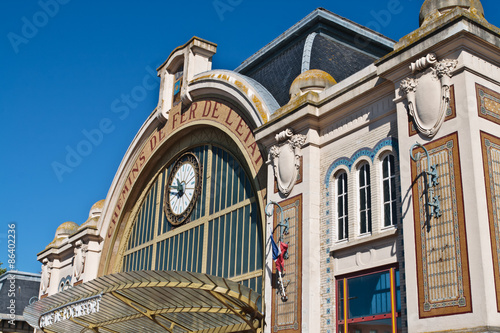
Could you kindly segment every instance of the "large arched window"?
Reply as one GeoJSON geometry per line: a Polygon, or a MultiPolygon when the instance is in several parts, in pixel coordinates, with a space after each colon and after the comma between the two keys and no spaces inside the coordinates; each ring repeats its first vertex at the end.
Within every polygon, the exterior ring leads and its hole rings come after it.
{"type": "Polygon", "coordinates": [[[193,148],[188,151],[196,155],[202,167],[202,185],[200,194],[188,221],[178,226],[172,225],[168,220],[163,209],[165,202],[165,189],[168,176],[176,160],[170,162],[168,167],[159,173],[149,189],[136,213],[123,260],[122,271],[130,271],[152,269],[198,272],[232,279],[253,289],[260,293],[262,288],[263,246],[260,216],[253,187],[240,162],[229,152],[217,146],[206,145],[193,148]]]}
{"type": "Polygon", "coordinates": [[[395,160],[393,155],[387,155],[382,162],[382,171],[383,201],[384,223],[384,227],[396,225],[397,219],[396,184],[395,160]]]}

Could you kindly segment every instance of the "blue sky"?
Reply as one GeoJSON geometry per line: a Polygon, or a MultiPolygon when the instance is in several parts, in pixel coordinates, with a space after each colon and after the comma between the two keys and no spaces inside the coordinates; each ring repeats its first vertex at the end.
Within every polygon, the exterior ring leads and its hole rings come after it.
{"type": "MultiPolygon", "coordinates": [[[[153,76],[156,68],[163,63],[174,48],[197,36],[219,44],[213,60],[213,69],[232,69],[316,8],[322,7],[378,31],[395,40],[418,28],[418,14],[423,0],[341,1],[264,1],[260,0],[148,1],[43,0],[39,1],[4,0],[0,4],[1,21],[0,28],[0,115],[1,162],[0,167],[0,262],[7,263],[7,235],[10,223],[16,224],[16,270],[39,272],[41,265],[35,257],[54,237],[55,230],[62,222],[71,221],[81,224],[86,221],[91,206],[99,200],[104,199],[121,160],[134,136],[157,104],[159,80],[153,76]],[[143,84],[146,77],[152,87],[138,103],[130,104],[128,114],[112,112],[134,88],[143,84]],[[96,136],[91,146],[78,146],[99,128],[106,130],[102,137],[96,136]],[[85,149],[86,156],[70,159],[71,165],[65,159],[78,148],[85,149]],[[54,166],[66,165],[66,169],[55,172],[54,166]],[[389,8],[396,8],[398,13],[387,15],[389,8]]],[[[482,0],[489,23],[500,26],[500,4],[498,0],[482,0]]]]}

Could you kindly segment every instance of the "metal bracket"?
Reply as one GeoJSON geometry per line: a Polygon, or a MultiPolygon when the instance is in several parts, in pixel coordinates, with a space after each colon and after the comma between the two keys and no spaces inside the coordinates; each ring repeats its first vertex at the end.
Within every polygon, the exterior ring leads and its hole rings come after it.
{"type": "Polygon", "coordinates": [[[442,216],[441,206],[440,201],[440,196],[434,196],[434,187],[439,186],[438,177],[438,164],[430,165],[430,157],[428,152],[426,148],[421,144],[417,142],[410,149],[410,154],[411,158],[414,162],[418,162],[422,155],[418,152],[415,157],[412,152],[417,146],[423,149],[426,155],[427,159],[427,170],[425,170],[427,191],[426,192],[426,202],[428,209],[430,217],[438,218],[442,216]]]}
{"type": "Polygon", "coordinates": [[[271,201],[266,205],[265,212],[268,217],[269,217],[273,216],[274,210],[274,206],[270,213],[268,212],[268,208],[271,204],[277,206],[280,210],[280,223],[273,229],[273,233],[277,227],[280,227],[280,233],[279,242],[283,241],[283,235],[288,235],[289,233],[289,217],[284,220],[283,219],[283,209],[277,202],[271,201]]]}

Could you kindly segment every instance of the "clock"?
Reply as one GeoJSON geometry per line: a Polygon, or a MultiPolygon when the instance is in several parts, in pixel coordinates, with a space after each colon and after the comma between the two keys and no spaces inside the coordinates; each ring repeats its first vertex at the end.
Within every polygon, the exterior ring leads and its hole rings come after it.
{"type": "Polygon", "coordinates": [[[201,166],[197,157],[192,153],[185,153],[175,162],[168,177],[165,189],[165,201],[164,208],[165,214],[169,222],[175,226],[182,224],[189,218],[201,191],[202,180],[201,175],[201,166]]]}

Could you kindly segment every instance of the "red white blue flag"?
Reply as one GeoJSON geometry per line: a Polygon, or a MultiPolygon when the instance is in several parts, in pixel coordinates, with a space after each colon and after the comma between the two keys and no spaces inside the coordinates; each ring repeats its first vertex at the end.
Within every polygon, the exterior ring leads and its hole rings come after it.
{"type": "Polygon", "coordinates": [[[279,272],[283,274],[285,270],[284,267],[284,256],[287,251],[289,245],[280,241],[279,244],[279,248],[278,246],[275,242],[272,236],[270,236],[273,254],[273,259],[275,263],[276,267],[279,272]]]}

